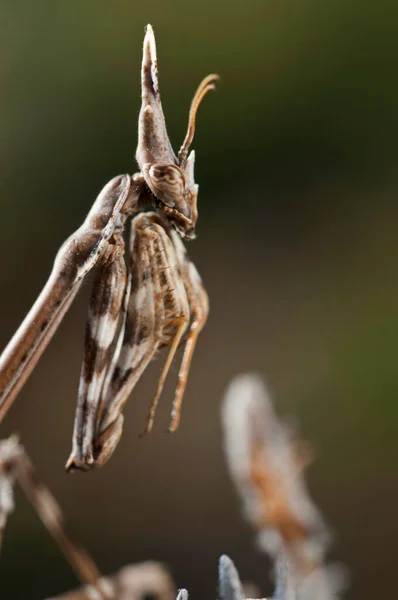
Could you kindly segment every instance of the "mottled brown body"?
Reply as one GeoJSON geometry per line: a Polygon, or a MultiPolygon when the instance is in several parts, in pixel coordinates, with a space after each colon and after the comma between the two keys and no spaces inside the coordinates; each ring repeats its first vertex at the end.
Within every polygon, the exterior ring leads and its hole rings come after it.
{"type": "Polygon", "coordinates": [[[186,333],[185,349],[174,403],[170,430],[174,431],[178,425],[181,405],[194,346],[199,332],[205,323],[208,312],[207,296],[195,267],[189,260],[179,237],[158,214],[152,212],[138,215],[133,219],[131,228],[129,274],[128,283],[124,286],[124,302],[119,289],[114,288],[114,298],[109,298],[107,294],[94,294],[88,322],[88,334],[75,425],[74,446],[67,466],[69,470],[77,468],[86,469],[103,464],[111,455],[121,434],[123,421],[122,412],[129,395],[149,363],[160,349],[167,348],[168,354],[150,410],[145,433],[151,430],[157,404],[173,358],[186,333]],[[110,318],[113,327],[106,327],[107,334],[113,333],[113,337],[101,340],[100,336],[93,337],[92,333],[103,329],[102,322],[110,318]],[[107,308],[111,303],[115,310],[103,310],[102,298],[106,298],[107,308]],[[123,311],[118,310],[123,302],[123,311]],[[114,355],[108,354],[111,348],[114,355]]]}

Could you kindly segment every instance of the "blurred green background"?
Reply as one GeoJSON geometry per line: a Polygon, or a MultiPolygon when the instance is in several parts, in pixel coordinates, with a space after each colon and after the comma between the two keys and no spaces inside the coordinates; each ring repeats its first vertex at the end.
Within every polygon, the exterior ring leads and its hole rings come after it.
{"type": "MultiPolygon", "coordinates": [[[[194,146],[197,153],[196,179],[200,183],[198,239],[188,245],[211,298],[211,317],[199,341],[187,388],[181,428],[175,436],[164,435],[176,380],[177,362],[163,396],[153,435],[138,440],[161,367],[160,359],[150,366],[126,407],[124,435],[115,456],[102,471],[66,476],[62,467],[69,454],[90,284],[86,284],[3,425],[2,436],[18,431],[43,480],[48,482],[81,539],[106,573],[134,560],[159,559],[170,565],[178,586],[188,588],[193,598],[216,598],[217,557],[225,551],[235,560],[243,579],[259,583],[263,594],[270,593],[269,562],[254,549],[252,532],[243,520],[225,468],[219,425],[219,406],[227,382],[238,372],[253,370],[264,374],[280,412],[294,414],[318,452],[308,476],[311,493],[334,532],[333,557],[349,566],[351,582],[347,598],[363,600],[394,597],[398,531],[397,402],[398,279],[397,274],[398,3],[392,1],[288,0],[170,2],[0,0],[0,171],[2,232],[0,238],[0,345],[5,346],[44,284],[58,246],[80,224],[100,188],[115,174],[135,171],[141,50],[145,24],[152,23],[157,37],[161,91],[169,132],[177,150],[185,133],[189,103],[200,79],[211,71],[222,75],[219,87],[201,106],[194,146]]],[[[0,598],[39,600],[76,586],[75,578],[19,491],[16,513],[10,518],[0,562],[0,598]]]]}

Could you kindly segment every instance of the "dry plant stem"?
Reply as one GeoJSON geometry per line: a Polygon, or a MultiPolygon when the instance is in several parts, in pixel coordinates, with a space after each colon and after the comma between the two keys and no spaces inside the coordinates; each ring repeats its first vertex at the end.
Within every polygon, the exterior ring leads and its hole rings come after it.
{"type": "MultiPolygon", "coordinates": [[[[114,575],[107,577],[102,580],[103,585],[113,593],[115,599],[120,600],[141,600],[146,597],[153,597],[159,600],[175,600],[176,596],[176,590],[175,585],[169,574],[162,564],[154,562],[145,562],[143,563],[129,565],[124,567],[114,575]]],[[[92,600],[92,591],[89,587],[85,586],[83,587],[47,600],[92,600]]]]}
{"type": "Polygon", "coordinates": [[[266,390],[259,379],[253,376],[247,375],[235,379],[228,390],[223,409],[224,434],[227,458],[230,470],[241,496],[247,516],[260,535],[260,544],[264,544],[267,551],[274,552],[283,547],[298,571],[302,573],[307,573],[316,568],[326,548],[327,534],[323,521],[308,495],[302,475],[303,460],[297,449],[301,446],[293,444],[275,414],[266,390]]]}
{"type": "Polygon", "coordinates": [[[291,566],[290,566],[289,562],[284,554],[280,554],[275,561],[275,577],[276,583],[274,595],[274,600],[296,600],[297,596],[295,581],[293,579],[291,566]]]}
{"type": "Polygon", "coordinates": [[[62,511],[52,494],[37,478],[30,460],[22,446],[20,446],[15,436],[0,442],[0,480],[11,478],[19,483],[46,528],[57,543],[65,557],[81,582],[90,586],[97,592],[97,597],[101,600],[112,600],[112,596],[107,594],[100,583],[101,574],[92,558],[73,538],[68,531],[64,520],[62,511]]]}
{"type": "Polygon", "coordinates": [[[168,137],[159,91],[156,46],[152,27],[148,25],[144,41],[141,75],[142,101],[138,126],[138,144],[136,154],[140,172],[131,177],[127,175],[117,177],[107,184],[97,199],[84,223],[64,244],[59,251],[50,278],[38,299],[0,358],[0,423],[55,332],[85,277],[94,266],[100,267],[94,283],[85,341],[85,353],[80,383],[73,439],[73,450],[66,468],[87,470],[104,464],[112,454],[121,436],[123,420],[122,411],[128,396],[158,349],[168,348],[169,352],[148,417],[146,432],[151,430],[157,404],[174,355],[185,335],[186,345],[173,407],[170,431],[175,431],[179,423],[182,400],[194,347],[208,314],[208,300],[197,271],[187,258],[181,238],[194,239],[197,216],[198,187],[194,179],[194,152],[188,153],[194,134],[197,109],[207,92],[215,87],[216,75],[210,75],[200,84],[191,105],[187,135],[177,157],[168,137]],[[126,219],[141,211],[149,232],[144,231],[138,218],[133,220],[132,241],[141,238],[142,252],[133,245],[125,254],[124,231],[126,219]],[[157,211],[150,220],[145,211],[151,206],[157,211]],[[153,222],[156,216],[159,220],[156,228],[153,222]],[[136,273],[141,276],[138,287],[136,273]],[[161,246],[166,247],[163,258],[161,246]],[[151,294],[150,299],[144,297],[147,292],[151,294]]]}
{"type": "MultiPolygon", "coordinates": [[[[245,600],[245,594],[244,587],[241,582],[238,572],[232,560],[228,556],[224,555],[220,557],[219,566],[219,595],[222,600],[245,600]]],[[[286,558],[283,554],[278,557],[276,567],[276,586],[274,595],[271,600],[296,600],[297,597],[293,580],[287,564],[286,558]]]]}
{"type": "Polygon", "coordinates": [[[258,533],[258,543],[262,550],[270,554],[274,562],[277,582],[276,597],[291,600],[297,597],[303,600],[337,600],[337,593],[344,584],[341,570],[331,569],[323,563],[329,539],[326,526],[308,494],[303,476],[303,469],[308,463],[309,458],[308,445],[298,444],[291,439],[291,433],[281,423],[275,413],[266,389],[258,377],[250,375],[244,375],[234,379],[230,385],[223,404],[223,424],[226,456],[230,472],[241,498],[245,514],[258,533]]]}
{"type": "Polygon", "coordinates": [[[228,556],[224,555],[220,557],[219,566],[219,593],[222,600],[244,600],[245,598],[243,587],[239,577],[239,575],[233,562],[228,556]]]}

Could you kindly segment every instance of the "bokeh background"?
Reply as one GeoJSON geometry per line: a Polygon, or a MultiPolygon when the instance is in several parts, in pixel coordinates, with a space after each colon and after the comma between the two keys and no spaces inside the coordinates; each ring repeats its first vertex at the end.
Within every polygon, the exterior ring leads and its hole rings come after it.
{"type": "MultiPolygon", "coordinates": [[[[0,188],[1,216],[0,255],[0,343],[4,347],[44,285],[58,246],[80,224],[99,190],[115,174],[135,171],[141,49],[145,25],[152,22],[157,38],[162,98],[171,137],[177,149],[185,133],[189,103],[198,82],[208,72],[219,72],[222,78],[216,94],[209,96],[200,109],[196,136],[197,180],[200,184],[198,238],[188,246],[211,297],[211,317],[199,341],[187,388],[181,428],[174,437],[163,433],[168,422],[178,363],[168,381],[151,438],[138,440],[161,365],[160,359],[150,366],[128,403],[123,438],[114,457],[102,471],[68,476],[62,470],[70,448],[90,281],[86,284],[1,428],[1,436],[18,431],[43,480],[49,484],[77,533],[106,573],[126,563],[153,558],[169,564],[178,586],[188,587],[193,598],[216,598],[217,559],[227,552],[238,566],[243,579],[255,581],[265,595],[270,593],[269,562],[254,548],[251,528],[241,519],[237,499],[226,472],[219,423],[220,402],[227,383],[238,372],[252,370],[264,374],[280,412],[296,415],[304,435],[313,442],[318,456],[308,475],[311,493],[334,532],[333,558],[347,564],[352,578],[347,598],[364,600],[395,597],[398,529],[397,410],[398,275],[397,270],[398,6],[397,2],[292,0],[113,1],[0,0],[0,188]]],[[[20,492],[16,494],[17,509],[8,524],[0,564],[0,598],[39,600],[76,586],[75,578],[20,492]]]]}

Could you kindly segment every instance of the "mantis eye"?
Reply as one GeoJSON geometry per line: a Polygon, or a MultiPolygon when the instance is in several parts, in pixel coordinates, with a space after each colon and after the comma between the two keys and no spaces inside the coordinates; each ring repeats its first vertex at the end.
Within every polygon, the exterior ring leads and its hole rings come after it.
{"type": "Polygon", "coordinates": [[[186,192],[186,185],[184,173],[178,166],[171,164],[156,163],[148,166],[147,174],[147,182],[151,190],[154,194],[162,203],[171,208],[176,208],[185,216],[189,218],[191,212],[185,198],[186,192]]]}

